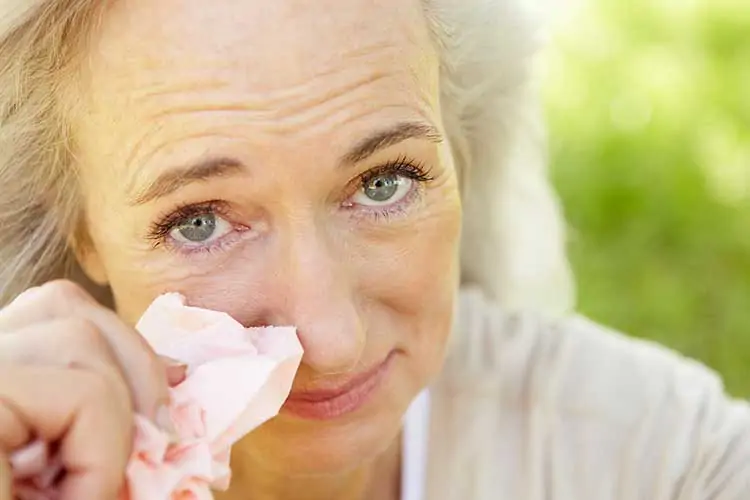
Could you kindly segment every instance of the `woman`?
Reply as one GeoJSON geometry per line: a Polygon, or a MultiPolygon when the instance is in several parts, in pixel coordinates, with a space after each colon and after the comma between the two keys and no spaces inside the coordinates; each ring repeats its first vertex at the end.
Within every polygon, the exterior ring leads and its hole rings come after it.
{"type": "MultiPolygon", "coordinates": [[[[571,290],[555,201],[546,184],[535,103],[525,75],[535,36],[523,9],[512,0],[261,1],[135,0],[2,0],[0,35],[0,178],[1,273],[0,350],[0,449],[9,454],[36,436],[59,442],[67,474],[61,488],[64,499],[113,499],[120,488],[136,411],[168,429],[163,413],[168,378],[179,377],[180,367],[156,358],[132,328],[152,299],[169,290],[183,293],[192,305],[228,312],[245,325],[294,324],[306,353],[289,399],[279,416],[246,437],[232,452],[233,484],[219,499],[640,499],[741,500],[750,496],[750,412],[745,404],[729,401],[711,372],[656,347],[629,340],[579,319],[543,319],[542,313],[510,313],[515,310],[545,310],[557,316],[569,309],[571,290]]],[[[11,498],[7,454],[2,462],[2,500],[11,498]]]]}

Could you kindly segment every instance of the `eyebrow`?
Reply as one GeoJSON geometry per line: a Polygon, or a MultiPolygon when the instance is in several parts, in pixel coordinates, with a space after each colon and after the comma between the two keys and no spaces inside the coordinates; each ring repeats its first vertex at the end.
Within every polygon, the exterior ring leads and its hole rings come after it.
{"type": "Polygon", "coordinates": [[[439,143],[443,140],[441,135],[437,128],[428,123],[418,122],[403,122],[395,126],[375,133],[365,138],[359,142],[346,154],[341,158],[340,165],[349,165],[361,162],[369,157],[382,150],[400,143],[409,139],[421,139],[430,141],[435,143],[439,143]]]}
{"type": "Polygon", "coordinates": [[[190,184],[207,180],[213,178],[224,177],[242,173],[246,168],[240,161],[230,157],[218,157],[207,159],[198,163],[185,167],[174,168],[160,175],[142,192],[133,199],[131,205],[142,205],[173,193],[190,184]]]}
{"type": "MultiPolygon", "coordinates": [[[[190,184],[216,178],[237,175],[247,171],[246,166],[239,160],[229,157],[218,157],[207,159],[185,167],[176,167],[161,174],[142,192],[135,196],[130,205],[142,205],[171,194],[190,184]]],[[[403,122],[384,130],[375,132],[355,144],[339,161],[339,166],[344,167],[359,163],[380,151],[410,139],[421,139],[436,143],[442,142],[443,138],[437,128],[430,124],[423,122],[403,122]]]]}

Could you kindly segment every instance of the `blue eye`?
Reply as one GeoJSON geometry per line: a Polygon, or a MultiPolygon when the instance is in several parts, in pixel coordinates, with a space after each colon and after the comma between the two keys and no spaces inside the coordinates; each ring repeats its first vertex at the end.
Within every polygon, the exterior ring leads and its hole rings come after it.
{"type": "Polygon", "coordinates": [[[170,232],[170,236],[175,240],[181,243],[192,244],[203,244],[212,242],[233,229],[228,222],[212,213],[206,213],[185,218],[177,222],[170,232]]]}
{"type": "Polygon", "coordinates": [[[369,206],[380,206],[394,204],[401,200],[411,191],[414,181],[397,173],[383,173],[372,177],[364,181],[362,187],[354,196],[352,201],[358,205],[369,206]]]}

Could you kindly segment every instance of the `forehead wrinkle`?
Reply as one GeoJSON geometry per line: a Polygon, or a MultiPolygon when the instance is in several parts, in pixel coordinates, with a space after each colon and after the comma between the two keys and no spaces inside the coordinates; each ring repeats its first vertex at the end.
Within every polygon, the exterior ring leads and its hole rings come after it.
{"type": "Polygon", "coordinates": [[[162,80],[144,88],[137,88],[127,87],[121,90],[125,91],[129,90],[132,94],[132,101],[136,103],[174,94],[181,94],[226,89],[229,85],[227,81],[216,77],[208,79],[189,81],[181,80],[169,83],[162,80]]]}
{"type": "MultiPolygon", "coordinates": [[[[351,122],[356,116],[342,116],[347,110],[358,109],[350,105],[361,98],[356,94],[392,76],[384,73],[374,73],[326,91],[323,95],[315,96],[301,88],[298,94],[305,99],[292,105],[274,107],[268,106],[264,110],[261,99],[244,99],[231,102],[223,102],[186,104],[153,111],[143,117],[147,123],[157,124],[143,131],[126,158],[126,165],[132,165],[138,158],[148,138],[158,135],[157,130],[167,128],[166,122],[172,120],[180,120],[187,115],[210,113],[244,114],[243,120],[248,119],[255,122],[263,133],[276,134],[290,134],[303,131],[312,124],[323,124],[329,121],[351,122]],[[156,125],[159,129],[153,130],[156,125]]],[[[397,107],[407,107],[407,103],[395,104],[381,104],[356,115],[361,115],[380,110],[397,107]]],[[[164,143],[147,152],[138,160],[142,164],[170,143],[164,143]]],[[[181,140],[190,139],[202,134],[184,135],[181,140]]],[[[163,95],[152,90],[151,96],[163,95]]],[[[274,102],[280,102],[281,98],[274,102]]]]}
{"type": "Polygon", "coordinates": [[[143,151],[148,141],[159,136],[158,131],[168,129],[168,121],[183,121],[184,117],[193,118],[197,115],[209,113],[237,114],[244,120],[250,120],[266,133],[279,134],[290,133],[311,123],[333,117],[337,111],[345,110],[349,106],[349,102],[339,102],[335,99],[329,100],[322,98],[318,104],[325,104],[338,103],[325,109],[315,108],[317,111],[304,116],[298,116],[294,119],[289,120],[302,106],[284,111],[278,110],[269,110],[263,111],[254,109],[243,101],[226,104],[196,104],[170,108],[145,115],[144,119],[149,123],[156,124],[141,131],[125,159],[125,167],[132,167],[136,161],[140,164],[146,163],[150,158],[166,147],[175,142],[193,139],[208,135],[204,132],[200,133],[184,134],[176,141],[159,141],[145,152],[143,151]]]}
{"type": "Polygon", "coordinates": [[[188,140],[195,139],[201,139],[210,136],[211,133],[200,132],[183,135],[178,140],[173,140],[167,139],[156,143],[154,147],[150,149],[148,155],[138,159],[140,161],[135,165],[135,158],[130,159],[126,164],[125,172],[133,172],[128,177],[125,183],[127,192],[135,192],[138,187],[140,177],[145,176],[148,169],[146,167],[150,159],[161,151],[177,143],[188,140]]]}
{"type": "MultiPolygon", "coordinates": [[[[348,124],[353,124],[368,117],[391,109],[398,110],[400,115],[412,120],[417,116],[427,123],[438,126],[439,122],[434,115],[434,111],[425,102],[421,105],[409,106],[402,104],[397,104],[373,107],[365,109],[339,120],[336,126],[345,128],[348,124]]],[[[179,138],[160,141],[154,145],[145,156],[139,159],[139,164],[134,166],[134,158],[129,162],[127,170],[134,171],[127,185],[134,187],[138,182],[138,178],[146,170],[145,166],[150,159],[161,151],[175,144],[193,139],[200,139],[212,136],[214,134],[203,131],[181,135],[179,138]]],[[[264,135],[274,134],[299,138],[306,138],[304,132],[311,129],[312,122],[315,117],[309,117],[305,120],[290,123],[269,122],[262,125],[264,135]]],[[[331,114],[320,114],[318,125],[327,126],[326,117],[332,122],[339,118],[331,114]]],[[[345,148],[349,144],[339,144],[335,141],[330,145],[345,148]]],[[[236,139],[241,140],[246,139],[237,134],[236,139]]],[[[346,104],[341,104],[340,109],[346,109],[346,104]]],[[[172,116],[173,119],[179,119],[179,116],[172,116]]]]}
{"type": "Polygon", "coordinates": [[[307,88],[300,89],[296,100],[292,100],[295,95],[281,96],[250,94],[245,94],[240,98],[228,98],[224,96],[208,99],[204,96],[190,103],[191,96],[182,94],[183,99],[178,99],[176,105],[161,106],[143,115],[146,120],[155,121],[174,115],[205,112],[246,112],[251,119],[270,120],[281,120],[295,116],[306,110],[317,109],[320,104],[334,103],[350,94],[386,79],[391,75],[383,73],[375,73],[341,85],[335,88],[327,87],[321,95],[316,95],[307,88]]]}
{"type": "MultiPolygon", "coordinates": [[[[312,107],[306,102],[324,101],[337,95],[342,95],[387,77],[401,73],[408,76],[418,83],[418,71],[414,68],[400,70],[396,60],[401,54],[398,47],[389,42],[379,42],[337,54],[329,62],[308,75],[301,76],[299,82],[290,82],[270,91],[251,90],[258,83],[252,81],[252,76],[243,77],[236,64],[216,67],[213,73],[226,73],[226,78],[214,77],[192,81],[189,71],[178,80],[170,84],[165,83],[176,73],[174,68],[166,67],[156,73],[156,82],[149,82],[146,89],[134,92],[129,88],[135,85],[126,78],[127,84],[118,90],[124,94],[133,93],[132,103],[145,102],[157,98],[172,98],[178,105],[189,101],[193,94],[217,92],[227,90],[242,93],[241,99],[234,102],[227,101],[225,96],[219,97],[225,106],[240,110],[276,112],[287,109],[292,115],[297,110],[312,107]],[[388,51],[396,54],[393,63],[386,66],[393,69],[366,74],[356,74],[359,68],[376,68],[388,51]],[[325,82],[327,93],[318,96],[314,88],[321,81],[325,82]],[[337,87],[331,87],[330,83],[343,73],[344,81],[337,87]],[[354,77],[347,77],[346,73],[355,73],[354,77]],[[296,100],[297,104],[289,105],[296,100]]],[[[206,61],[206,65],[199,64],[201,72],[214,61],[206,61]]],[[[146,118],[159,118],[158,111],[146,118]]],[[[284,118],[285,114],[279,114],[277,118],[284,118]]],[[[205,99],[206,95],[200,95],[200,99],[205,99]]],[[[264,80],[269,74],[263,73],[264,80]]]]}
{"type": "MultiPolygon", "coordinates": [[[[164,122],[202,113],[246,114],[241,120],[254,121],[261,126],[264,133],[286,134],[304,131],[305,126],[318,122],[335,121],[351,122],[355,118],[345,115],[348,107],[351,113],[359,113],[360,106],[351,106],[357,94],[377,85],[390,78],[394,81],[390,92],[402,94],[404,89],[413,94],[409,101],[432,102],[431,84],[424,79],[428,76],[423,70],[425,55],[413,40],[415,52],[411,54],[393,41],[380,39],[366,45],[360,45],[331,56],[324,64],[315,65],[311,76],[298,81],[267,92],[250,90],[254,85],[252,73],[239,71],[237,64],[218,65],[216,60],[204,61],[191,59],[191,72],[202,77],[191,81],[189,73],[178,79],[179,68],[170,67],[171,60],[156,67],[152,65],[145,72],[151,81],[146,86],[137,84],[138,73],[123,72],[124,76],[113,89],[117,94],[124,95],[129,108],[135,111],[128,119],[150,124],[146,127],[131,127],[139,136],[125,155],[128,166],[134,163],[152,136],[162,135],[159,130],[169,128],[164,122]],[[207,79],[205,69],[209,63],[217,69],[207,79]],[[361,68],[368,68],[365,75],[361,74],[361,68]],[[392,60],[389,64],[383,64],[383,59],[392,60]],[[384,68],[378,72],[369,68],[384,68]]],[[[168,141],[143,156],[149,158],[173,141],[168,141]]],[[[384,102],[376,107],[383,109],[408,105],[384,102]]],[[[369,107],[369,99],[360,98],[364,108],[369,107]]],[[[105,113],[108,108],[100,100],[100,105],[105,113]]],[[[262,85],[267,75],[258,76],[262,85]]]]}

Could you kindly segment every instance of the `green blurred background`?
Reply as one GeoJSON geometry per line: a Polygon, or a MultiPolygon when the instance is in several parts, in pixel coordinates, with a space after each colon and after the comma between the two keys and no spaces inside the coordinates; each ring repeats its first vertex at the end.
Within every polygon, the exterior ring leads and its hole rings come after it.
{"type": "Polygon", "coordinates": [[[569,222],[571,256],[578,279],[581,311],[597,320],[640,337],[651,338],[701,360],[721,372],[732,395],[750,397],[750,2],[746,0],[583,0],[556,29],[554,44],[544,64],[554,180],[560,192],[569,222]]]}

